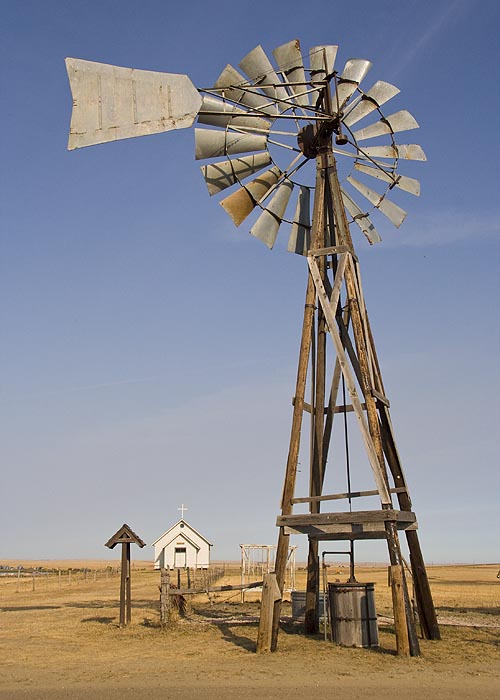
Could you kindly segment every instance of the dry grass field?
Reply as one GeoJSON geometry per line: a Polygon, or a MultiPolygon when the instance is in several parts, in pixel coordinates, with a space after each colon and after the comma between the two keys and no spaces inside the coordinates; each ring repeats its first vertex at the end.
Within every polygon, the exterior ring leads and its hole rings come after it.
{"type": "MultiPolygon", "coordinates": [[[[358,580],[375,582],[377,608],[380,619],[380,649],[346,649],[324,641],[321,635],[306,638],[299,625],[290,621],[290,603],[283,604],[284,622],[276,654],[262,656],[254,654],[259,606],[257,592],[249,593],[241,604],[239,592],[197,596],[192,599],[188,615],[166,631],[159,627],[159,574],[142,562],[136,562],[132,575],[133,623],[122,630],[118,625],[119,578],[112,570],[117,562],[74,562],[21,562],[25,567],[32,565],[61,569],[61,574],[35,576],[35,591],[32,578],[0,577],[1,655],[0,700],[63,700],[107,700],[196,698],[241,700],[267,698],[292,700],[309,694],[320,700],[324,698],[400,700],[401,696],[417,700],[472,698],[479,700],[493,699],[500,695],[500,581],[497,577],[498,565],[429,567],[429,574],[442,631],[442,642],[421,641],[422,657],[402,660],[396,656],[392,620],[386,567],[359,567],[358,580]],[[72,568],[71,581],[66,572],[72,568]]],[[[239,583],[239,568],[228,566],[219,584],[239,583]]],[[[329,580],[346,580],[346,570],[329,568],[329,580]]],[[[297,588],[304,588],[304,571],[297,572],[297,588]]],[[[20,562],[0,562],[17,566],[20,562]]]]}

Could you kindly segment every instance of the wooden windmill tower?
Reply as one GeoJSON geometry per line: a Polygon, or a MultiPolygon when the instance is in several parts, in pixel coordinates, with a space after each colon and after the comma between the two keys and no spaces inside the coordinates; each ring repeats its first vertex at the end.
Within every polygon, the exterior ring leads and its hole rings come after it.
{"type": "MultiPolygon", "coordinates": [[[[290,533],[304,533],[309,539],[308,581],[306,603],[306,631],[316,631],[319,584],[318,542],[328,540],[386,539],[391,567],[398,649],[416,655],[419,651],[403,565],[398,531],[404,531],[407,540],[421,628],[425,637],[439,639],[439,631],[417,532],[417,524],[396,443],[385,390],[365,304],[358,260],[353,245],[350,227],[354,222],[372,245],[381,240],[368,214],[376,208],[399,228],[407,213],[386,196],[399,189],[418,196],[420,183],[397,172],[401,161],[426,159],[418,144],[397,145],[395,134],[419,127],[411,115],[403,110],[384,116],[381,108],[400,91],[392,85],[378,80],[365,92],[359,86],[372,65],[365,59],[349,59],[341,71],[335,69],[337,45],[312,47],[305,65],[298,40],[274,49],[275,68],[260,45],[243,58],[238,69],[228,64],[211,89],[196,89],[187,76],[136,70],[67,58],[73,101],[69,148],[191,126],[197,117],[196,158],[207,162],[201,168],[211,196],[232,189],[220,202],[237,226],[253,216],[250,233],[272,248],[283,223],[290,226],[288,250],[307,257],[308,275],[290,441],[280,513],[276,569],[277,584],[282,590],[290,533]],[[324,493],[335,418],[347,421],[348,415],[357,424],[366,455],[368,487],[364,490],[324,493]],[[308,415],[310,442],[309,482],[306,494],[296,495],[297,472],[304,414],[308,415]],[[377,496],[377,507],[355,509],[353,505],[377,496]],[[308,512],[294,513],[294,506],[305,506],[308,512]],[[348,162],[346,177],[338,171],[348,162]],[[353,199],[361,193],[363,206],[353,199]],[[348,510],[334,507],[347,502],[348,510]]],[[[260,631],[260,649],[276,648],[280,603],[274,605],[271,642],[267,646],[260,631]]]]}

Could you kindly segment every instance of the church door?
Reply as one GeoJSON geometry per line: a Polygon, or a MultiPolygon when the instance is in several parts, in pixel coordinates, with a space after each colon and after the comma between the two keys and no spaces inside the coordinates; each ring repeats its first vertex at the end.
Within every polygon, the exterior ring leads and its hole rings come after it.
{"type": "Polygon", "coordinates": [[[186,547],[176,547],[174,555],[174,568],[186,568],[187,564],[186,547]]]}

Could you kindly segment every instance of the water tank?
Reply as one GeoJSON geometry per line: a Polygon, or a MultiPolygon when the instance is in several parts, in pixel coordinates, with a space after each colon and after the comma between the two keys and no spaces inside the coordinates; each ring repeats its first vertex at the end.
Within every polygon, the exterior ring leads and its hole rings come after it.
{"type": "Polygon", "coordinates": [[[377,619],[373,583],[329,583],[328,588],[330,611],[330,619],[333,641],[339,645],[351,647],[375,647],[379,646],[377,619]]]}

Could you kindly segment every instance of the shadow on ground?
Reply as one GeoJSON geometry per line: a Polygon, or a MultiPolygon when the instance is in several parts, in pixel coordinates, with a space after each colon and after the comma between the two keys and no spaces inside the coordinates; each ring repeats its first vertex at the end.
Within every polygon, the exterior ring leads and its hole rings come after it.
{"type": "Polygon", "coordinates": [[[114,617],[107,617],[103,616],[101,617],[98,616],[94,617],[84,618],[80,621],[83,623],[88,622],[97,622],[103,624],[111,624],[116,623],[116,618],[114,617]]]}
{"type": "MultiPolygon", "coordinates": [[[[254,652],[256,648],[255,641],[248,637],[236,634],[229,623],[218,622],[213,624],[215,624],[221,632],[224,640],[245,650],[254,652]]],[[[255,626],[254,622],[251,626],[255,626]]]]}
{"type": "Polygon", "coordinates": [[[55,605],[35,605],[33,606],[19,606],[1,607],[0,611],[5,612],[28,611],[42,610],[59,609],[61,608],[61,606],[55,605]]]}
{"type": "Polygon", "coordinates": [[[500,606],[476,607],[475,608],[469,607],[460,607],[444,606],[440,606],[435,609],[439,612],[464,613],[476,613],[489,615],[500,616],[500,606]]]}

